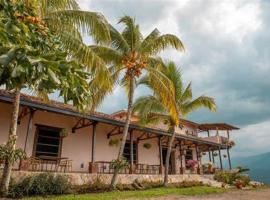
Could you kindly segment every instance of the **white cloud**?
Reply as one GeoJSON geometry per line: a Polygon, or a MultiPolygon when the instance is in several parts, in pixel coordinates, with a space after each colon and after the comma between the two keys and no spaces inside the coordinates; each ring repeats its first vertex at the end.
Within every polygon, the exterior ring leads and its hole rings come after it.
{"type": "Polygon", "coordinates": [[[77,2],[78,2],[81,9],[84,10],[91,10],[91,6],[90,8],[91,2],[90,4],[91,0],[77,0],[77,2]]]}
{"type": "Polygon", "coordinates": [[[270,121],[266,121],[261,123],[251,125],[244,127],[238,131],[233,132],[231,133],[232,137],[237,143],[235,147],[233,149],[233,156],[243,156],[254,155],[266,152],[270,151],[269,150],[269,146],[270,136],[269,132],[270,128],[270,121]]]}
{"type": "Polygon", "coordinates": [[[261,9],[259,1],[244,0],[227,0],[223,1],[207,0],[199,0],[195,1],[191,1],[179,11],[179,19],[188,20],[189,26],[192,26],[196,32],[200,32],[207,35],[211,35],[216,36],[220,39],[220,38],[232,40],[239,42],[243,41],[244,38],[250,34],[259,30],[262,25],[261,14],[261,9]],[[190,16],[193,14],[195,16],[190,16]]]}

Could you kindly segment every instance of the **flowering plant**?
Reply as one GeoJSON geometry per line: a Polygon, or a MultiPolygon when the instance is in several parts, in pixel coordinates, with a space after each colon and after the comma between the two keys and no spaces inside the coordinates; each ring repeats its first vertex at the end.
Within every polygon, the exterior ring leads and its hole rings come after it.
{"type": "Polygon", "coordinates": [[[196,165],[197,167],[198,162],[195,160],[188,160],[186,164],[187,166],[188,167],[189,167],[193,170],[195,170],[196,165]]]}

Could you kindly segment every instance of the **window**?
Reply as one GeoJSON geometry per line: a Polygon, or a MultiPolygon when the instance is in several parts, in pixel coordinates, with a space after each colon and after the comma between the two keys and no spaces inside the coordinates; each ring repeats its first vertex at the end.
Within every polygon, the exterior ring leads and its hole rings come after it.
{"type": "MultiPolygon", "coordinates": [[[[130,141],[126,141],[126,143],[124,149],[123,155],[129,163],[131,162],[130,157],[131,156],[130,153],[130,141]]],[[[135,143],[133,143],[133,162],[136,163],[137,163],[137,144],[135,143]]]]}
{"type": "Polygon", "coordinates": [[[192,149],[187,149],[186,151],[185,160],[187,161],[188,160],[192,160],[193,158],[193,153],[192,149]]]}
{"type": "Polygon", "coordinates": [[[61,144],[60,129],[56,128],[49,127],[43,126],[37,126],[37,130],[36,135],[34,150],[34,154],[36,157],[45,156],[55,157],[59,157],[60,155],[61,144]]]}

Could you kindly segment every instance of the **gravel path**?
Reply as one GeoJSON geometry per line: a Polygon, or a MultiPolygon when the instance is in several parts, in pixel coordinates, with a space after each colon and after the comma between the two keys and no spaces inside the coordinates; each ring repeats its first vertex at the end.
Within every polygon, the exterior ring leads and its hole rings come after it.
{"type": "Polygon", "coordinates": [[[150,200],[270,200],[270,189],[260,189],[256,190],[249,191],[245,190],[241,190],[229,192],[221,194],[208,195],[202,196],[184,197],[174,196],[170,196],[155,198],[150,198],[150,200]]]}

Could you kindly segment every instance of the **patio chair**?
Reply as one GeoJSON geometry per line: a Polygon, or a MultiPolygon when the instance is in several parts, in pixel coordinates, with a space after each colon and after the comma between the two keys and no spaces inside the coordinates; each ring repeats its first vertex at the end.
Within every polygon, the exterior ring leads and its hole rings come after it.
{"type": "Polygon", "coordinates": [[[62,160],[62,162],[61,160],[57,166],[57,171],[62,172],[71,172],[72,170],[72,160],[62,160]]]}

